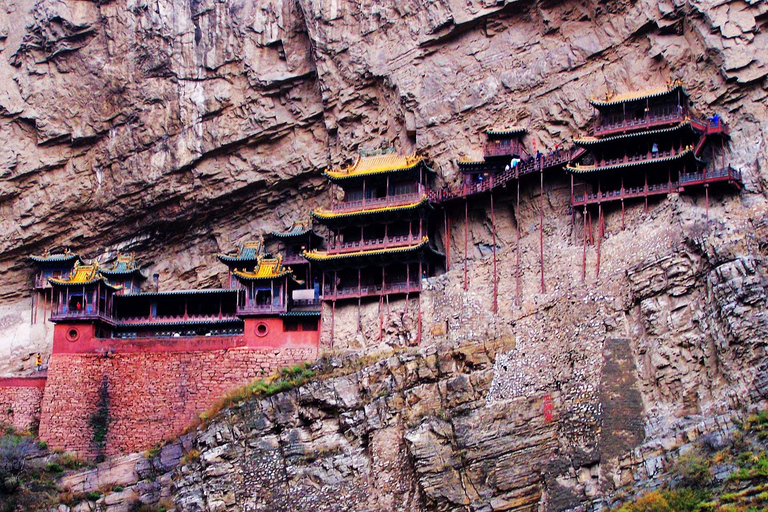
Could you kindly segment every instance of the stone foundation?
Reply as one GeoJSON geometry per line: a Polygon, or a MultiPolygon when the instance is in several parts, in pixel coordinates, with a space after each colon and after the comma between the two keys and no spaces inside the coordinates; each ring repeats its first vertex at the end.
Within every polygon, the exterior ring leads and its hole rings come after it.
{"type": "Polygon", "coordinates": [[[226,392],[285,367],[316,358],[317,349],[308,347],[275,349],[236,348],[206,351],[163,352],[157,351],[124,353],[54,354],[51,358],[42,409],[40,436],[53,448],[74,452],[83,457],[92,457],[100,453],[111,456],[149,448],[163,440],[177,435],[226,392]],[[106,426],[106,436],[101,447],[95,431],[106,426]],[[98,419],[98,410],[106,411],[107,423],[98,419]]]}
{"type": "Polygon", "coordinates": [[[36,426],[40,419],[41,401],[46,380],[44,376],[23,378],[0,378],[0,424],[7,424],[18,430],[28,430],[36,426]]]}

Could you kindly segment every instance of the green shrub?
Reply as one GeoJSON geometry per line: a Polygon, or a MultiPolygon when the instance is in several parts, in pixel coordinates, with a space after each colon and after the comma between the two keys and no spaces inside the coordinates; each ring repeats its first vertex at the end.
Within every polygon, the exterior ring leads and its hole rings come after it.
{"type": "Polygon", "coordinates": [[[47,464],[46,470],[50,473],[61,473],[65,470],[64,469],[60,464],[54,462],[47,464]]]}
{"type": "Polygon", "coordinates": [[[662,494],[668,503],[671,509],[676,512],[695,512],[700,510],[702,503],[710,499],[711,495],[710,491],[699,489],[680,488],[663,492],[662,494]]]}
{"type": "Polygon", "coordinates": [[[617,512],[673,512],[673,510],[663,495],[657,491],[653,491],[643,496],[632,502],[626,504],[619,508],[617,512]]]}
{"type": "Polygon", "coordinates": [[[91,491],[85,495],[86,499],[90,501],[96,501],[100,499],[101,497],[101,493],[97,491],[91,491]]]}
{"type": "Polygon", "coordinates": [[[697,489],[705,487],[711,483],[712,479],[709,469],[709,461],[696,452],[690,452],[680,457],[675,463],[671,471],[680,478],[680,483],[682,487],[697,489]]]}

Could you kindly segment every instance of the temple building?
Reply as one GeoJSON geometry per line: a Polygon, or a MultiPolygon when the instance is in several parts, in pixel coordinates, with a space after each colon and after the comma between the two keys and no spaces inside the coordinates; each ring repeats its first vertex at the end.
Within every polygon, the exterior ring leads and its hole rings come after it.
{"type": "Polygon", "coordinates": [[[470,186],[490,180],[492,175],[495,178],[506,169],[509,170],[513,159],[521,161],[530,157],[522,139],[528,130],[521,127],[513,127],[505,129],[490,129],[485,132],[488,139],[484,147],[484,156],[482,160],[475,160],[463,158],[457,161],[458,166],[464,177],[463,181],[465,185],[470,186]]]}
{"type": "Polygon", "coordinates": [[[422,158],[414,155],[406,156],[386,153],[358,158],[354,164],[345,168],[325,172],[333,187],[343,190],[343,200],[335,201],[336,189],[331,192],[332,202],[330,208],[318,208],[312,212],[312,217],[329,228],[328,250],[308,250],[303,254],[306,259],[321,270],[322,300],[334,304],[340,300],[374,297],[380,300],[385,296],[418,294],[421,290],[421,278],[429,275],[439,266],[443,265],[444,256],[431,246],[429,218],[433,208],[427,196],[432,172],[422,158]]]}
{"type": "Polygon", "coordinates": [[[47,250],[40,256],[29,256],[37,268],[34,277],[31,324],[36,324],[42,316],[43,323],[47,320],[48,314],[52,307],[53,301],[53,290],[48,278],[59,278],[69,275],[75,264],[82,264],[83,262],[79,255],[66,249],[62,252],[51,252],[47,250]]]}
{"type": "Polygon", "coordinates": [[[253,267],[258,264],[258,257],[264,253],[263,237],[256,241],[247,241],[241,245],[235,255],[217,254],[217,258],[228,267],[229,271],[228,278],[228,288],[238,287],[239,281],[233,281],[233,273],[236,268],[244,269],[253,267]]]}
{"type": "Polygon", "coordinates": [[[117,293],[139,293],[141,290],[141,284],[147,279],[136,265],[134,254],[127,255],[119,254],[110,269],[100,269],[101,274],[107,278],[111,284],[121,287],[117,293]]]}
{"type": "Polygon", "coordinates": [[[304,258],[303,253],[323,248],[323,238],[313,230],[311,222],[295,223],[285,232],[275,231],[271,232],[274,248],[273,252],[282,254],[284,258],[282,263],[291,267],[295,276],[305,282],[305,289],[312,289],[316,291],[311,299],[319,299],[318,273],[313,271],[311,262],[304,258]]]}
{"type": "Polygon", "coordinates": [[[724,144],[729,135],[728,126],[716,116],[708,120],[699,120],[690,108],[688,95],[679,82],[670,86],[654,90],[610,96],[604,99],[591,99],[590,103],[599,111],[593,136],[575,139],[574,143],[584,150],[565,169],[571,176],[571,206],[578,207],[620,201],[623,209],[624,200],[640,198],[647,202],[649,197],[665,195],[692,187],[704,187],[707,197],[709,184],[727,183],[741,189],[741,174],[724,162],[724,144]],[[710,157],[707,165],[703,157],[710,157]],[[711,148],[710,152],[704,151],[707,146],[711,148]]]}

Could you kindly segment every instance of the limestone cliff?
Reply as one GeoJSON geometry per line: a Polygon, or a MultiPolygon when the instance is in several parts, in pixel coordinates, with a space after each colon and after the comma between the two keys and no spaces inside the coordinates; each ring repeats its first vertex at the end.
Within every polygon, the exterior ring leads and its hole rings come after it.
{"type": "MultiPolygon", "coordinates": [[[[463,212],[449,211],[451,271],[428,281],[422,299],[424,345],[356,373],[241,407],[193,439],[204,455],[175,476],[177,500],[189,509],[236,510],[236,502],[252,502],[254,509],[337,508],[353,499],[360,510],[571,508],[607,500],[615,489],[652,478],[679,446],[699,432],[727,429],[731,414],[766,400],[766,222],[764,194],[768,124],[768,5],[756,0],[562,2],[273,0],[261,2],[136,0],[92,2],[6,0],[0,20],[0,293],[0,351],[16,370],[23,354],[45,347],[45,332],[29,327],[28,254],[59,245],[107,259],[120,250],[136,251],[150,273],[160,273],[161,287],[218,285],[223,273],[212,257],[254,233],[288,225],[328,198],[319,171],[349,161],[358,150],[389,146],[428,155],[445,183],[457,180],[456,157],[477,156],[487,127],[520,124],[530,130],[529,144],[547,148],[587,129],[591,115],[588,96],[660,85],[679,77],[702,114],[720,113],[732,126],[728,162],[743,172],[746,189],[738,196],[714,193],[708,219],[701,198],[685,195],[628,211],[626,231],[609,211],[599,277],[594,246],[582,253],[581,217],[569,215],[565,177],[551,176],[542,192],[534,183],[523,183],[519,209],[510,190],[496,194],[499,315],[490,315],[492,243],[488,204],[473,202],[467,225],[469,294],[463,290],[463,212]],[[539,213],[544,217],[545,261],[539,261],[539,213]],[[539,270],[544,266],[546,294],[539,291],[539,270]],[[581,282],[581,258],[587,259],[587,277],[581,282]]],[[[372,318],[384,313],[369,308],[340,310],[335,349],[361,349],[379,343],[372,318]]],[[[386,344],[413,344],[414,308],[397,303],[387,310],[386,344]]]]}

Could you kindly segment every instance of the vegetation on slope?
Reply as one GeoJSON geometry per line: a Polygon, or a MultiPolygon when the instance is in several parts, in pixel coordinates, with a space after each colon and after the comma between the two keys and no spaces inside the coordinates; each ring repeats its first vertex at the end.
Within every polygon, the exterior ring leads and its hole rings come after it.
{"type": "Polygon", "coordinates": [[[681,456],[672,468],[672,477],[663,488],[646,494],[615,509],[621,512],[768,512],[768,429],[768,411],[763,411],[758,414],[750,416],[739,426],[739,430],[722,446],[713,446],[706,438],[698,444],[697,450],[681,456]]]}

